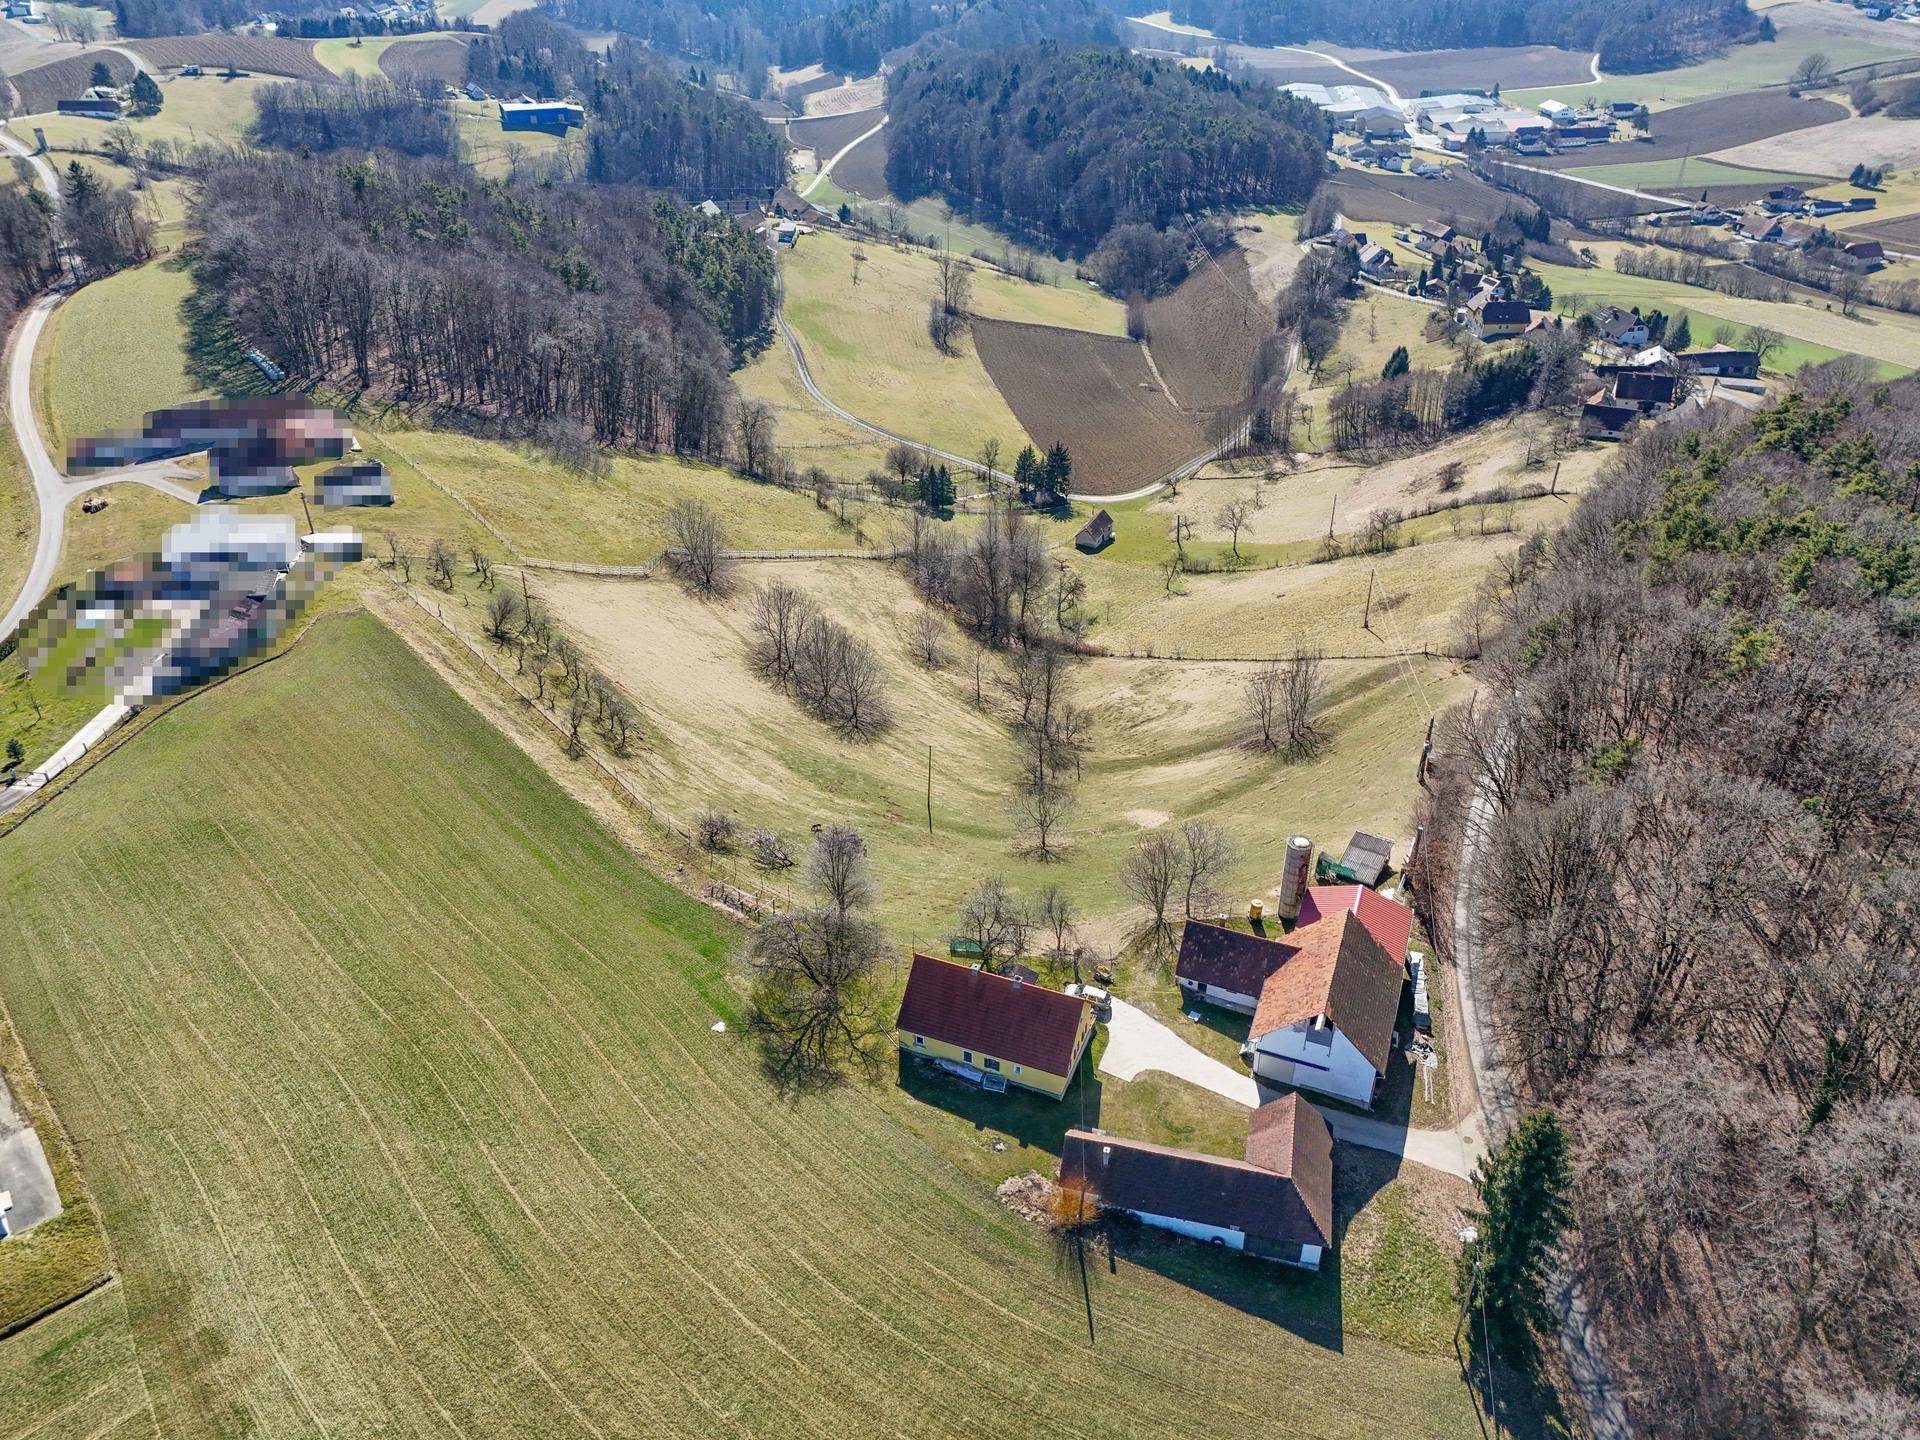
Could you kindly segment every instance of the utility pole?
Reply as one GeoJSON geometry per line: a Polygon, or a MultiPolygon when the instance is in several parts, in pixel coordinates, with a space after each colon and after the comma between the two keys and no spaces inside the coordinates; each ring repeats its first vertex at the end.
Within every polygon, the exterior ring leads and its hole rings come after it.
{"type": "Polygon", "coordinates": [[[1430,715],[1417,768],[1417,783],[1424,788],[1428,770],[1428,765],[1432,749],[1435,726],[1435,719],[1430,715]]]}
{"type": "Polygon", "coordinates": [[[1327,535],[1330,540],[1334,535],[1335,518],[1337,513],[1337,502],[1338,496],[1336,491],[1330,506],[1329,523],[1327,535]]]}
{"type": "Polygon", "coordinates": [[[1369,583],[1363,615],[1363,629],[1371,634],[1370,615],[1371,598],[1374,591],[1375,576],[1376,572],[1370,568],[1369,577],[1369,583]]]}
{"type": "Polygon", "coordinates": [[[315,533],[317,529],[312,519],[305,495],[304,490],[297,490],[307,523],[308,533],[315,533]]]}
{"type": "Polygon", "coordinates": [[[926,785],[926,805],[929,835],[933,834],[932,783],[934,746],[929,742],[928,747],[927,780],[926,785]]]}
{"type": "Polygon", "coordinates": [[[1556,461],[1550,487],[1550,495],[1557,497],[1557,482],[1562,462],[1556,461]]]}

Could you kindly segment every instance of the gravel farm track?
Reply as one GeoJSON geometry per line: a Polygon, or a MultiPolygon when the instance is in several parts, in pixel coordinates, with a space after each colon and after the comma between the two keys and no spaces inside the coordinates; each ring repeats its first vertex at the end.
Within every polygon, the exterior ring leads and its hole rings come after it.
{"type": "Polygon", "coordinates": [[[1652,140],[1598,145],[1550,156],[1532,157],[1532,163],[1539,169],[1570,169],[1618,163],[1635,163],[1704,156],[1723,149],[1845,119],[1846,108],[1828,99],[1791,97],[1782,91],[1763,91],[1724,96],[1654,113],[1652,140]]]}
{"type": "Polygon", "coordinates": [[[1157,480],[1207,445],[1198,417],[1176,408],[1149,366],[1146,351],[1136,342],[1120,337],[1007,321],[975,319],[972,328],[975,347],[989,375],[1025,429],[1041,447],[1063,442],[1075,458],[1074,490],[1083,493],[1123,493],[1157,480]]]}

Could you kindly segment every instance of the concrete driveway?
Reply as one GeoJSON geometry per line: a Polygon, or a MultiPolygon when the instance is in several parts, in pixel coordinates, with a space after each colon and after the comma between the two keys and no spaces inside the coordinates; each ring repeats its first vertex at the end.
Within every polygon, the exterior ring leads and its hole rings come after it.
{"type": "Polygon", "coordinates": [[[39,1138],[15,1105],[4,1081],[0,1078],[0,1191],[9,1193],[12,1206],[3,1214],[9,1233],[16,1236],[62,1212],[57,1188],[39,1138]]]}
{"type": "MultiPolygon", "coordinates": [[[[1128,1082],[1147,1070],[1170,1074],[1252,1109],[1284,1092],[1257,1081],[1250,1073],[1206,1055],[1169,1027],[1137,1007],[1115,997],[1107,1044],[1097,1070],[1128,1082]]],[[[1342,1141],[1395,1154],[1440,1171],[1467,1179],[1486,1148],[1477,1112],[1453,1130],[1411,1129],[1393,1122],[1350,1112],[1303,1091],[1319,1108],[1334,1136],[1342,1141]]]]}

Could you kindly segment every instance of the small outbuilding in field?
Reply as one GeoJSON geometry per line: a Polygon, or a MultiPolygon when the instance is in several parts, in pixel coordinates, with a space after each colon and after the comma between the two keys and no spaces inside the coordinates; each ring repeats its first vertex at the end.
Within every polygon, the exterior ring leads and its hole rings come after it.
{"type": "Polygon", "coordinates": [[[352,507],[394,504],[394,495],[391,477],[385,466],[377,461],[360,461],[337,466],[321,474],[315,481],[315,500],[324,507],[352,507]]]}
{"type": "Polygon", "coordinates": [[[1087,554],[1097,553],[1113,542],[1115,535],[1114,521],[1108,511],[1102,507],[1075,536],[1075,547],[1087,554]]]}

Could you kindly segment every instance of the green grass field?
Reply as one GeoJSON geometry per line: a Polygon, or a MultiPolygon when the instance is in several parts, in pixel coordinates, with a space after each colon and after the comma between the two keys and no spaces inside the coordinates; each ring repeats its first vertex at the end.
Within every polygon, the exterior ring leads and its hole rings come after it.
{"type": "Polygon", "coordinates": [[[1306,1436],[1463,1437],[1479,1433],[1446,1343],[1451,1314],[1419,1301],[1378,1317],[1366,1297],[1398,1290],[1390,1269],[1302,1278],[1184,1245],[1144,1245],[1092,1279],[1099,1343],[1089,1349],[1077,1277],[939,1146],[967,1121],[885,1081],[792,1106],[773,1098],[743,1042],[710,1026],[742,1017],[723,968],[738,931],[657,880],[370,616],[325,620],[285,658],[168,713],[4,841],[0,897],[22,942],[7,987],[16,1024],[83,1155],[123,1282],[0,1346],[0,1435],[58,1416],[60,1434],[141,1433],[146,1404],[166,1436],[257,1434],[722,1435],[1191,1436],[1196,1424],[1306,1436]],[[129,1333],[146,1396],[129,1381],[129,1333]]]}
{"type": "Polygon", "coordinates": [[[0,1420],[11,1440],[47,1437],[96,1437],[100,1440],[155,1440],[164,1433],[151,1407],[127,1315],[124,1289],[117,1283],[102,1288],[0,1344],[0,1420]]]}
{"type": "Polygon", "coordinates": [[[17,132],[31,138],[33,127],[44,129],[50,149],[59,150],[97,150],[104,146],[110,130],[123,123],[142,144],[164,139],[184,145],[236,143],[242,141],[255,116],[255,96],[262,87],[285,81],[277,76],[246,76],[228,80],[211,74],[198,77],[167,76],[162,79],[163,107],[155,116],[128,118],[118,124],[50,113],[11,121],[17,132]]]}
{"type": "Polygon", "coordinates": [[[1912,57],[1913,50],[1852,37],[1820,33],[1781,22],[1777,38],[1771,42],[1732,46],[1718,56],[1698,64],[1665,71],[1611,77],[1605,82],[1509,90],[1502,92],[1511,103],[1535,106],[1543,99],[1559,99],[1571,104],[1629,98],[1653,106],[1678,104],[1784,83],[1808,54],[1824,53],[1833,69],[1912,57]]]}
{"type": "Polygon", "coordinates": [[[1851,352],[1875,360],[1889,377],[1910,372],[1920,360],[1920,319],[1878,309],[1852,319],[1811,304],[1740,299],[1697,287],[1621,274],[1611,269],[1575,269],[1535,261],[1533,267],[1553,291],[1557,308],[1566,308],[1570,297],[1583,297],[1588,301],[1661,309],[1671,317],[1687,314],[1695,343],[1710,343],[1718,326],[1731,325],[1736,331],[1753,324],[1767,325],[1787,336],[1787,342],[1769,362],[1769,368],[1790,374],[1807,364],[1821,363],[1851,352]]]}
{"type": "MultiPolygon", "coordinates": [[[[928,306],[938,287],[932,257],[824,232],[805,237],[781,262],[787,321],[800,337],[816,381],[828,396],[869,421],[960,454],[973,454],[988,436],[998,437],[1009,456],[1030,440],[965,337],[951,357],[937,351],[927,333],[928,306]],[[852,283],[853,251],[867,255],[857,287],[852,283]]],[[[1035,296],[1068,298],[1069,292],[1030,285],[1035,296]]],[[[988,287],[976,276],[976,303],[984,309],[988,287]]]]}
{"type": "MultiPolygon", "coordinates": [[[[843,204],[863,218],[887,226],[891,214],[917,243],[928,243],[964,256],[981,252],[997,258],[1008,253],[1014,244],[1004,233],[960,215],[939,197],[925,196],[905,205],[876,198],[866,198],[840,188],[831,174],[807,196],[815,204],[835,214],[843,204]]],[[[1075,262],[1021,247],[1048,284],[1092,294],[1098,293],[1089,283],[1077,277],[1075,262]]],[[[804,183],[805,175],[796,177],[796,185],[804,183]]]]}
{"type": "Polygon", "coordinates": [[[63,453],[78,438],[137,425],[148,411],[208,395],[189,378],[185,327],[179,311],[192,285],[180,258],[163,258],[92,283],[73,294],[50,318],[35,357],[36,387],[44,431],[50,445],[63,453]]]}

